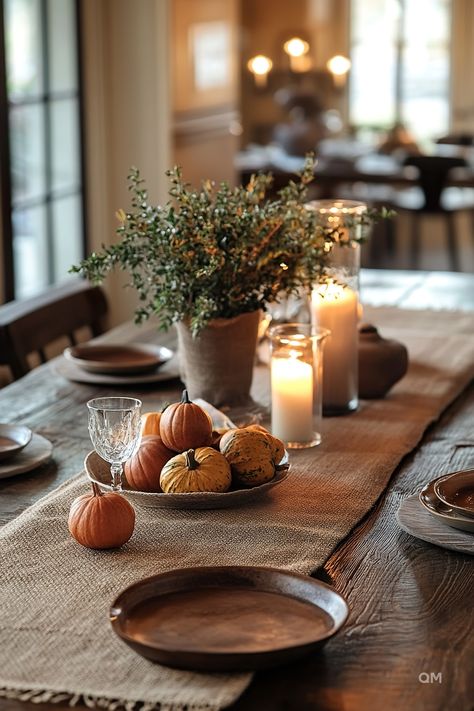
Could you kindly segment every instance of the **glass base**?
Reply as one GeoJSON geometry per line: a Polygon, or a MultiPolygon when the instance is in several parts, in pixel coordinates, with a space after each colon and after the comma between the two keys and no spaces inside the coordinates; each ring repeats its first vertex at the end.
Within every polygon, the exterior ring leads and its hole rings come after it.
{"type": "Polygon", "coordinates": [[[357,399],[355,399],[344,405],[324,405],[324,402],[322,411],[324,417],[340,416],[350,414],[358,410],[359,402],[357,399]]]}
{"type": "Polygon", "coordinates": [[[321,433],[314,433],[314,437],[310,441],[304,442],[286,442],[285,444],[288,449],[304,449],[314,447],[321,443],[321,433]]]}

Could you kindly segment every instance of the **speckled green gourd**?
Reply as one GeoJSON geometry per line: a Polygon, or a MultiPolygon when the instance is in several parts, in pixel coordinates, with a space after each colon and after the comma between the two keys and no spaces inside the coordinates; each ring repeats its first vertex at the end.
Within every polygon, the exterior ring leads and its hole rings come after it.
{"type": "Polygon", "coordinates": [[[247,430],[243,428],[230,430],[223,435],[220,442],[220,450],[230,464],[234,482],[238,485],[248,487],[258,486],[271,480],[275,474],[275,467],[273,459],[273,448],[270,440],[263,432],[247,430]]]}

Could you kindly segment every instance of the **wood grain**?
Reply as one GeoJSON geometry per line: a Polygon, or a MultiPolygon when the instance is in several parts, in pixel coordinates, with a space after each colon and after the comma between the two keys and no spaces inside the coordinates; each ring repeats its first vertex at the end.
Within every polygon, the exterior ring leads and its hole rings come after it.
{"type": "MultiPolygon", "coordinates": [[[[471,609],[474,596],[474,564],[472,557],[448,551],[420,541],[400,530],[395,515],[402,498],[421,489],[425,482],[445,472],[474,466],[474,389],[472,385],[427,433],[418,449],[404,460],[392,478],[389,488],[378,504],[315,575],[334,586],[349,602],[351,614],[343,630],[320,652],[301,662],[257,675],[251,686],[232,708],[236,711],[336,711],[365,711],[369,709],[389,711],[473,711],[474,679],[472,672],[474,655],[474,616],[471,609]],[[429,682],[430,674],[441,675],[429,682]]],[[[80,469],[84,455],[90,448],[84,404],[90,397],[108,393],[108,389],[76,384],[52,375],[47,363],[1,392],[2,415],[10,421],[22,421],[54,442],[54,460],[41,470],[0,482],[0,523],[5,523],[80,469]]],[[[176,383],[127,391],[143,400],[145,411],[176,397],[176,383]]],[[[40,707],[24,702],[0,699],[1,711],[28,711],[40,707]]],[[[65,711],[71,707],[64,704],[42,704],[43,711],[65,711]]],[[[169,345],[168,337],[159,338],[163,345],[169,345]]],[[[123,326],[122,334],[129,332],[130,326],[123,326]]],[[[148,340],[145,332],[139,340],[148,340]]]]}
{"type": "Polygon", "coordinates": [[[401,709],[439,711],[469,711],[473,709],[474,689],[472,662],[474,655],[474,617],[471,612],[474,595],[474,566],[470,556],[453,553],[417,540],[399,529],[395,516],[401,499],[421,488],[425,481],[419,474],[418,463],[421,457],[432,460],[433,476],[449,468],[466,468],[474,464],[474,439],[472,435],[472,423],[474,419],[474,387],[446,412],[438,425],[432,428],[420,449],[405,459],[393,478],[389,489],[376,508],[330,558],[317,576],[333,583],[349,602],[352,612],[343,632],[329,642],[323,653],[294,668],[280,669],[278,674],[262,673],[234,707],[235,711],[266,709],[305,709],[359,711],[371,708],[389,711],[401,709]],[[442,682],[420,683],[420,674],[442,673],[442,682]]]}

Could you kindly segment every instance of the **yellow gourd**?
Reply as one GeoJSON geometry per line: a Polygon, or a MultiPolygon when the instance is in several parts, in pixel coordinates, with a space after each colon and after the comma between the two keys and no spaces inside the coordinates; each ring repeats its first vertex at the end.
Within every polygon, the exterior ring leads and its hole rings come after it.
{"type": "Polygon", "coordinates": [[[230,465],[223,455],[211,447],[200,447],[195,450],[191,449],[172,458],[163,466],[160,477],[160,485],[164,493],[214,492],[226,492],[230,487],[232,480],[230,465]]]}
{"type": "Polygon", "coordinates": [[[250,430],[258,431],[264,433],[269,438],[272,448],[273,455],[273,459],[275,464],[279,464],[283,458],[285,454],[285,447],[283,442],[279,439],[275,437],[262,426],[257,424],[253,424],[246,427],[245,429],[250,430]]]}
{"type": "Polygon", "coordinates": [[[269,437],[265,433],[247,428],[229,430],[223,435],[220,441],[220,450],[230,464],[233,478],[238,485],[249,487],[258,486],[271,480],[275,474],[274,451],[269,437]]]}

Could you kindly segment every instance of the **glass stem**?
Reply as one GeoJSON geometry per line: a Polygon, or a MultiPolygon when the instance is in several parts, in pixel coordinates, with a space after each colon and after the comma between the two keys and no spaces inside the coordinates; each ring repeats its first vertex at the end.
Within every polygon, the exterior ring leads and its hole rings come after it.
{"type": "Polygon", "coordinates": [[[122,491],[122,463],[112,463],[111,466],[112,486],[112,490],[120,492],[122,491]]]}

